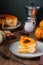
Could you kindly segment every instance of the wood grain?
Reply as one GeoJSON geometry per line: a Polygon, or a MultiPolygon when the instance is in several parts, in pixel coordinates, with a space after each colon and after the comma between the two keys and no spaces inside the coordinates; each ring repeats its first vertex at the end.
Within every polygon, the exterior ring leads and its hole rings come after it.
{"type": "MultiPolygon", "coordinates": [[[[1,44],[0,46],[0,50],[4,52],[7,56],[14,58],[15,58],[20,61],[24,63],[27,63],[29,65],[39,65],[39,63],[38,63],[40,58],[28,59],[19,58],[12,54],[9,50],[10,43],[11,44],[14,42],[18,41],[20,39],[21,33],[22,32],[23,34],[23,29],[21,28],[22,29],[17,29],[13,31],[13,32],[16,37],[17,38],[13,39],[8,38],[10,39],[7,38],[5,42],[6,43],[1,44]]],[[[0,65],[24,65],[10,60],[4,60],[0,55],[0,65]]],[[[34,33],[31,33],[27,35],[35,39],[36,41],[35,35],[34,37],[34,33]]]]}

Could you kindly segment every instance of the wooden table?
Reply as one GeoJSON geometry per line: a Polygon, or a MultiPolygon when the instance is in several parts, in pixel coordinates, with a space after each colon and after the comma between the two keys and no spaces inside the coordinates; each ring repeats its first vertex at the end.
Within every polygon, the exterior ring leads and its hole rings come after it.
{"type": "MultiPolygon", "coordinates": [[[[39,58],[40,60],[39,56],[38,58],[31,59],[27,59],[19,58],[12,54],[9,50],[10,43],[11,44],[14,42],[18,41],[20,39],[21,33],[22,31],[23,33],[23,25],[22,27],[15,30],[13,32],[16,37],[15,39],[6,39],[5,43],[1,44],[0,46],[0,50],[4,52],[7,56],[14,58],[17,58],[15,59],[22,61],[20,62],[27,63],[29,65],[39,65],[39,58]]],[[[0,65],[24,65],[10,60],[4,60],[0,55],[0,65]]],[[[34,33],[31,33],[27,35],[35,39],[36,41],[35,35],[34,37],[34,33]]]]}

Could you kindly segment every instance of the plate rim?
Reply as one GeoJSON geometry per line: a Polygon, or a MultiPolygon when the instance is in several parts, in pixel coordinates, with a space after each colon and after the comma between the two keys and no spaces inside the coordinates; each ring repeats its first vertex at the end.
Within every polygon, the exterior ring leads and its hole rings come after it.
{"type": "Polygon", "coordinates": [[[3,29],[1,28],[3,30],[12,30],[17,28],[21,26],[21,22],[19,20],[18,23],[16,26],[8,27],[4,27],[3,29]]]}
{"type": "MultiPolygon", "coordinates": [[[[43,55],[43,53],[33,56],[35,55],[33,55],[29,57],[30,56],[26,56],[19,54],[19,55],[14,53],[11,49],[11,46],[16,43],[16,45],[19,41],[12,43],[9,48],[9,51],[14,55],[21,58],[32,58],[41,57],[39,56],[43,55]]],[[[36,41],[42,44],[43,46],[43,43],[38,41],[36,41]]],[[[27,55],[29,54],[24,54],[27,55]]]]}

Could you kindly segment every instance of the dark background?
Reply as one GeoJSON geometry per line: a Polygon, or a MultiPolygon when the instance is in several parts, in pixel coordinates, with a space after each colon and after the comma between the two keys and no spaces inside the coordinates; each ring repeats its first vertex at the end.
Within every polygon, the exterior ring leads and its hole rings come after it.
{"type": "Polygon", "coordinates": [[[41,7],[36,16],[37,16],[37,22],[38,22],[43,19],[43,0],[0,0],[0,14],[7,14],[5,13],[9,14],[14,15],[18,17],[20,21],[25,22],[26,20],[27,15],[24,7],[24,6],[28,5],[26,6],[30,6],[31,2],[35,3],[34,4],[34,6],[40,6],[41,7]]]}

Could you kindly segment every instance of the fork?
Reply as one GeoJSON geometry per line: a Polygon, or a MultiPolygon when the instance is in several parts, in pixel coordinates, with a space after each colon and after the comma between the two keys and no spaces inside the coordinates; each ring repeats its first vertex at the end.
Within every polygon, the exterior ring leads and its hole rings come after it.
{"type": "Polygon", "coordinates": [[[6,55],[1,51],[0,50],[0,55],[3,59],[7,60],[11,60],[19,63],[25,65],[29,65],[27,64],[26,64],[16,59],[12,59],[14,58],[9,57],[6,55]]]}

